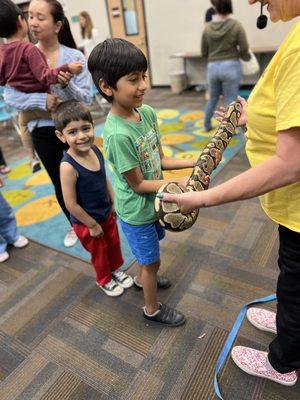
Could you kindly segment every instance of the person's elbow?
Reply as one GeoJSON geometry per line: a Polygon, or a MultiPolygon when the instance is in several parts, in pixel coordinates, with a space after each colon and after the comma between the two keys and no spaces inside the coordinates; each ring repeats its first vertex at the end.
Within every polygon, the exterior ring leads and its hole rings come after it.
{"type": "Polygon", "coordinates": [[[291,178],[292,182],[290,183],[295,183],[300,182],[300,163],[298,162],[294,167],[292,171],[291,172],[291,178]]]}
{"type": "Polygon", "coordinates": [[[298,182],[300,182],[300,163],[295,160],[286,160],[284,161],[285,165],[285,173],[286,183],[287,185],[294,184],[298,182]]]}
{"type": "Polygon", "coordinates": [[[131,189],[137,194],[144,194],[143,185],[141,184],[134,184],[136,185],[131,185],[131,189]]]}
{"type": "Polygon", "coordinates": [[[76,211],[78,204],[73,200],[69,200],[65,199],[65,205],[68,211],[72,214],[76,213],[76,211]]]}

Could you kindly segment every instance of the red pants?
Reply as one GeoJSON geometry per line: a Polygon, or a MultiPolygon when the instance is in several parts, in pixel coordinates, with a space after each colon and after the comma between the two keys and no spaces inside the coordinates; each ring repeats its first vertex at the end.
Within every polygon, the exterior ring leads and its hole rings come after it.
{"type": "Polygon", "coordinates": [[[109,282],[112,279],[111,272],[120,268],[124,261],[122,255],[120,241],[116,219],[111,213],[106,220],[99,223],[103,229],[104,235],[98,238],[94,238],[90,236],[88,228],[82,224],[74,224],[73,227],[75,232],[84,248],[91,254],[91,262],[96,272],[97,280],[98,284],[102,286],[109,282]]]}

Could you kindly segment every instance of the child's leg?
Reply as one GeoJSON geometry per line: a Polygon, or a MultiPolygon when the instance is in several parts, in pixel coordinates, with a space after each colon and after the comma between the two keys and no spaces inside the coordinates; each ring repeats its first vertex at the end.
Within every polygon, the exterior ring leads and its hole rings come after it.
{"type": "Polygon", "coordinates": [[[117,223],[116,217],[111,212],[106,221],[100,223],[103,230],[107,245],[107,253],[111,268],[111,272],[115,281],[121,286],[125,289],[132,287],[134,283],[132,277],[123,271],[119,271],[119,268],[123,265],[124,261],[123,259],[120,240],[117,223]]]}
{"type": "Polygon", "coordinates": [[[101,286],[103,286],[109,282],[112,278],[111,271],[111,265],[108,257],[107,246],[106,240],[104,236],[97,238],[91,237],[89,233],[89,229],[85,226],[81,224],[74,224],[73,227],[75,232],[84,248],[91,254],[91,262],[95,270],[97,283],[101,286]]]}
{"type": "Polygon", "coordinates": [[[31,168],[33,173],[41,169],[40,164],[36,156],[32,140],[32,138],[27,126],[28,122],[38,119],[51,119],[50,113],[46,111],[40,110],[30,110],[24,111],[19,113],[19,123],[21,138],[24,148],[27,150],[30,161],[31,168]]]}
{"type": "Polygon", "coordinates": [[[0,253],[3,253],[6,249],[7,244],[12,244],[18,239],[19,235],[13,210],[3,197],[0,192],[0,253]]]}
{"type": "Polygon", "coordinates": [[[107,254],[109,261],[110,268],[110,272],[117,270],[123,265],[124,261],[122,256],[122,252],[116,217],[111,213],[108,218],[104,221],[100,223],[104,233],[104,237],[106,241],[107,249],[107,254]]]}
{"type": "Polygon", "coordinates": [[[145,300],[144,317],[145,318],[154,322],[162,323],[167,326],[179,326],[185,322],[185,317],[178,311],[163,304],[160,305],[157,300],[157,273],[160,263],[160,252],[159,248],[160,230],[157,223],[153,223],[137,226],[121,221],[121,225],[131,249],[137,260],[140,266],[141,271],[140,276],[143,287],[145,300]]]}
{"type": "Polygon", "coordinates": [[[141,282],[143,286],[143,291],[145,303],[145,307],[146,311],[150,315],[154,313],[159,309],[159,305],[157,299],[157,274],[160,264],[160,260],[151,264],[145,265],[139,265],[140,274],[141,282]]]}

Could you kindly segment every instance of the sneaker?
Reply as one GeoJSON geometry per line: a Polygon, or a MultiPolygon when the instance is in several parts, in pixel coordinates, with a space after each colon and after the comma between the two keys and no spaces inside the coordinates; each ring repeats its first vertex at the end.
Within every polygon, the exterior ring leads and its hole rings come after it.
{"type": "Polygon", "coordinates": [[[124,288],[119,285],[114,279],[111,279],[108,283],[102,286],[97,282],[96,283],[105,293],[107,295],[111,297],[116,297],[122,295],[124,291],[124,288]]]}
{"type": "MultiPolygon", "coordinates": [[[[165,277],[161,276],[158,276],[157,279],[157,288],[160,289],[166,289],[170,287],[171,285],[171,283],[169,279],[165,277]]],[[[141,283],[138,280],[136,275],[133,279],[134,285],[137,287],[135,288],[141,289],[143,288],[141,283]]]]}
{"type": "Polygon", "coordinates": [[[0,173],[4,175],[5,174],[9,174],[7,173],[11,172],[11,168],[10,167],[5,165],[1,165],[0,168],[0,173]]]}
{"type": "Polygon", "coordinates": [[[18,239],[13,243],[13,246],[17,248],[22,248],[28,245],[29,242],[27,238],[21,235],[20,235],[18,239]]]}
{"type": "Polygon", "coordinates": [[[253,307],[252,307],[248,309],[247,314],[247,318],[250,323],[258,329],[276,334],[277,333],[276,322],[276,313],[274,312],[259,308],[253,307]]]}
{"type": "Polygon", "coordinates": [[[268,379],[280,384],[287,386],[293,386],[297,381],[297,375],[295,370],[291,372],[283,374],[276,371],[271,365],[268,360],[268,353],[263,351],[256,350],[251,348],[241,346],[237,346],[232,349],[231,356],[236,365],[245,372],[253,376],[264,378],[268,379]]]}
{"type": "Polygon", "coordinates": [[[146,307],[143,307],[143,315],[145,319],[167,326],[172,327],[176,327],[181,325],[185,323],[186,320],[184,315],[175,309],[168,306],[164,304],[160,304],[160,308],[153,314],[149,315],[146,310],[146,307]]]}
{"type": "Polygon", "coordinates": [[[9,256],[8,252],[4,251],[6,252],[0,253],[0,263],[4,262],[5,261],[9,258],[9,256]]]}
{"type": "Polygon", "coordinates": [[[34,159],[34,161],[33,159],[30,163],[32,173],[34,173],[40,170],[41,170],[41,165],[39,160],[34,159]]]}
{"type": "Polygon", "coordinates": [[[71,247],[75,245],[78,239],[78,238],[73,228],[71,228],[67,233],[64,239],[64,246],[67,247],[71,247]]]}
{"type": "Polygon", "coordinates": [[[133,278],[129,275],[123,272],[124,271],[117,271],[119,270],[115,271],[112,274],[116,282],[125,289],[132,287],[134,283],[133,280],[133,278]]]}

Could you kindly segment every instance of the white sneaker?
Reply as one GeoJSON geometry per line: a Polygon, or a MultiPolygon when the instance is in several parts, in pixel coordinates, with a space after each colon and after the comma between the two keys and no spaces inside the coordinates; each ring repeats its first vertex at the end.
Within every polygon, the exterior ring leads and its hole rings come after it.
{"type": "Polygon", "coordinates": [[[268,379],[280,384],[287,386],[293,386],[297,381],[297,375],[296,370],[288,373],[280,373],[275,370],[271,365],[268,360],[268,354],[269,353],[242,346],[235,346],[231,352],[231,356],[236,365],[245,372],[253,376],[264,378],[268,379]]]}
{"type": "Polygon", "coordinates": [[[64,246],[67,247],[71,247],[75,245],[78,239],[78,238],[73,228],[71,228],[67,233],[64,239],[64,246]]]}
{"type": "Polygon", "coordinates": [[[111,279],[108,283],[103,286],[99,285],[97,281],[96,283],[105,293],[106,294],[111,297],[116,297],[122,295],[124,291],[124,288],[119,285],[114,279],[111,279]]]}
{"type": "Polygon", "coordinates": [[[13,246],[17,248],[22,248],[28,245],[29,242],[27,238],[21,235],[20,235],[18,239],[13,243],[13,246]]]}
{"type": "Polygon", "coordinates": [[[256,307],[252,307],[248,309],[247,314],[247,318],[251,324],[257,328],[258,329],[276,334],[277,333],[276,320],[276,313],[265,309],[263,309],[256,307]]]}
{"type": "Polygon", "coordinates": [[[4,262],[5,261],[9,258],[9,256],[8,252],[4,251],[6,252],[0,253],[0,263],[4,262]]]}
{"type": "Polygon", "coordinates": [[[117,270],[112,273],[112,274],[115,279],[117,283],[125,289],[132,287],[134,283],[133,279],[131,276],[127,274],[122,271],[117,270]]]}

